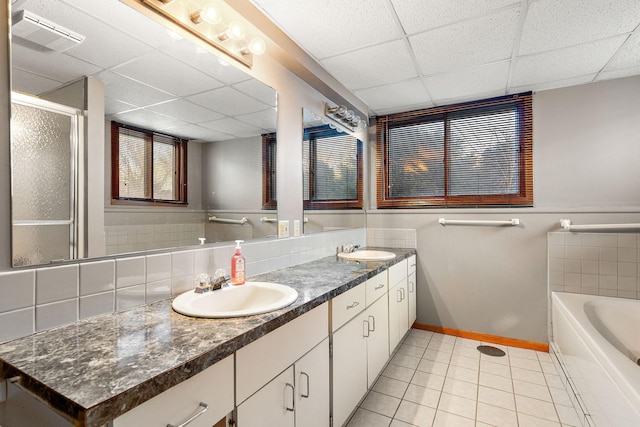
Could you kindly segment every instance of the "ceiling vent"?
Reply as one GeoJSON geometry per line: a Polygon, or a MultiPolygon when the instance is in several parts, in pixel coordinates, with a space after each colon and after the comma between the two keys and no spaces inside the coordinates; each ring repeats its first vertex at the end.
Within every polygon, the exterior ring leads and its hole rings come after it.
{"type": "Polygon", "coordinates": [[[12,23],[12,36],[16,36],[27,40],[36,44],[58,52],[66,50],[79,44],[85,39],[85,37],[57,24],[48,21],[29,11],[23,10],[13,16],[12,23]]]}

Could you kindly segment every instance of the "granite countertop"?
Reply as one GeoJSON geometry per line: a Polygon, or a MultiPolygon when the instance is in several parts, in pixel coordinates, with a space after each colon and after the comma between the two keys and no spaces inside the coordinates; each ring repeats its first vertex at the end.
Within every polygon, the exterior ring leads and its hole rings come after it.
{"type": "Polygon", "coordinates": [[[398,254],[394,260],[379,262],[362,262],[346,261],[333,256],[252,277],[251,280],[282,283],[295,288],[300,295],[292,305],[266,314],[230,319],[200,319],[184,316],[173,311],[169,299],[121,312],[99,316],[9,342],[0,345],[0,379],[18,377],[21,386],[42,399],[76,425],[91,427],[102,425],[177,384],[193,376],[278,327],[353,287],[415,253],[413,249],[384,249],[398,254]]]}

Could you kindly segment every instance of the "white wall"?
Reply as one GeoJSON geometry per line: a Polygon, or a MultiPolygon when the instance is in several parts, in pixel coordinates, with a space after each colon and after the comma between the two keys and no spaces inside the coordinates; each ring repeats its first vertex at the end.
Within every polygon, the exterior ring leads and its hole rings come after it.
{"type": "MultiPolygon", "coordinates": [[[[547,232],[559,230],[558,221],[565,216],[577,223],[617,223],[640,222],[640,77],[629,78],[536,93],[533,98],[534,148],[534,207],[511,209],[476,209],[367,211],[367,228],[415,228],[417,232],[418,272],[418,322],[428,324],[547,343],[547,232]],[[437,221],[439,217],[458,219],[503,219],[519,218],[522,225],[518,227],[499,227],[441,226],[437,221]]],[[[371,162],[375,161],[375,153],[370,145],[371,162]]]]}

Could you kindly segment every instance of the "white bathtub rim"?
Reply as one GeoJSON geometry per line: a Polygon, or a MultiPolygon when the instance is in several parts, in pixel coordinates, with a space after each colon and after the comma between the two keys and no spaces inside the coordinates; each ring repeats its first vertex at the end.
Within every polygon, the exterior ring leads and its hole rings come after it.
{"type": "MultiPolygon", "coordinates": [[[[619,298],[559,292],[553,291],[552,296],[552,304],[557,304],[565,318],[587,344],[590,350],[603,369],[606,374],[640,415],[640,366],[636,365],[630,358],[623,354],[604,337],[599,332],[591,323],[583,309],[584,303],[595,298],[605,298],[615,300],[619,298]],[[630,377],[634,381],[629,381],[630,377]]],[[[562,351],[561,347],[556,343],[557,347],[562,351]]]]}

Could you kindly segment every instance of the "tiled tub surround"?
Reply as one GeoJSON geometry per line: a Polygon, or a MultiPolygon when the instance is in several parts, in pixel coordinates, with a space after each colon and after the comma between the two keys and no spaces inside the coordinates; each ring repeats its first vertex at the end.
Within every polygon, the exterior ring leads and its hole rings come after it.
{"type": "MultiPolygon", "coordinates": [[[[224,268],[230,274],[230,261],[234,248],[233,244],[220,245],[207,245],[201,249],[197,247],[179,251],[133,256],[123,256],[100,260],[31,269],[23,269],[0,273],[0,343],[101,314],[112,313],[175,296],[191,288],[194,276],[203,272],[213,274],[217,268],[224,268]]],[[[255,275],[314,260],[334,254],[336,246],[351,243],[365,246],[365,229],[349,229],[308,235],[281,240],[269,239],[245,243],[242,248],[247,260],[247,275],[255,275]]]]}
{"type": "Polygon", "coordinates": [[[591,233],[549,232],[548,237],[548,278],[550,291],[568,292],[616,297],[640,299],[640,292],[639,266],[640,262],[640,234],[634,233],[591,233]]]}
{"type": "Polygon", "coordinates": [[[345,261],[332,256],[256,276],[251,279],[287,284],[299,291],[299,299],[289,307],[267,314],[236,319],[193,319],[172,312],[169,299],[113,314],[96,317],[19,339],[0,345],[0,377],[7,378],[19,376],[23,387],[43,398],[56,408],[79,421],[79,425],[99,426],[205,369],[247,344],[300,315],[374,276],[393,264],[415,253],[414,249],[390,249],[399,255],[396,259],[388,262],[359,262],[345,261]]]}

